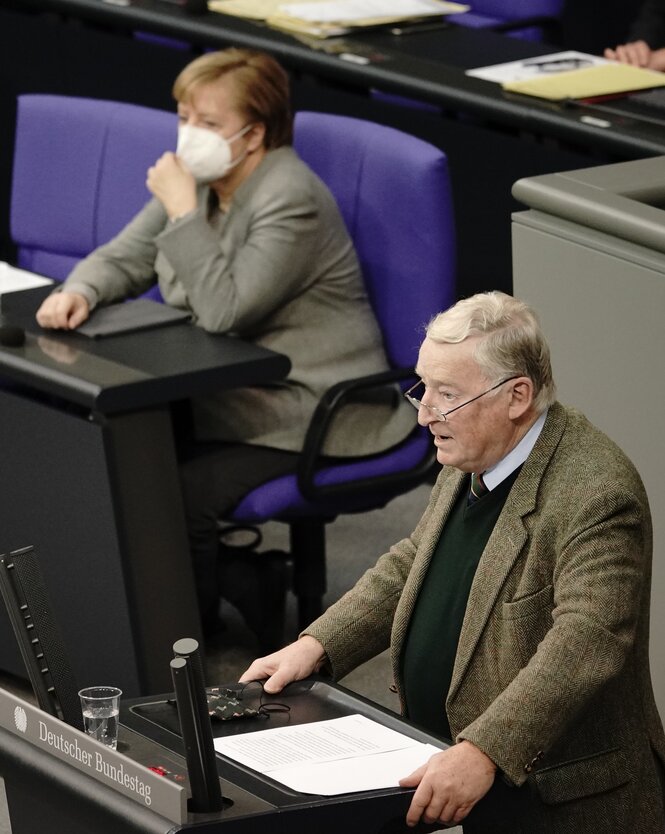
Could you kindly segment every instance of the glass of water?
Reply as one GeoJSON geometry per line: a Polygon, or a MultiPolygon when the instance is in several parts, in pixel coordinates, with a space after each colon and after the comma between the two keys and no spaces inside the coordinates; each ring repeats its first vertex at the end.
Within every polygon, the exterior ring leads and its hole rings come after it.
{"type": "Polygon", "coordinates": [[[118,687],[104,686],[82,688],[79,693],[81,701],[84,726],[85,732],[115,751],[117,747],[119,708],[119,702],[122,692],[118,687]]]}

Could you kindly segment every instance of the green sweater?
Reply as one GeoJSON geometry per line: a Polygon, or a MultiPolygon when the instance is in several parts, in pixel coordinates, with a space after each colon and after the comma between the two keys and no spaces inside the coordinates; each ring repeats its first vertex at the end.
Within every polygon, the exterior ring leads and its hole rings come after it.
{"type": "Polygon", "coordinates": [[[498,486],[474,504],[467,506],[468,487],[462,490],[439,539],[413,613],[402,657],[404,690],[407,718],[430,731],[450,740],[451,733],[445,709],[445,702],[452,675],[458,643],[470,590],[480,558],[518,473],[519,467],[498,486]]]}

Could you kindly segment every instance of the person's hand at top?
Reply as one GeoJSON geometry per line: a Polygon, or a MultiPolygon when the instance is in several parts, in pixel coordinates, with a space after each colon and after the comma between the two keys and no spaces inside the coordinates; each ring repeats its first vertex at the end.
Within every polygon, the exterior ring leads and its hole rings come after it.
{"type": "Polygon", "coordinates": [[[146,184],[149,190],[163,205],[169,219],[174,220],[195,210],[197,206],[196,182],[193,176],[187,168],[174,153],[169,151],[164,153],[148,170],[146,184]]]}
{"type": "Polygon", "coordinates": [[[39,325],[45,328],[71,330],[76,328],[89,318],[90,310],[89,303],[83,295],[73,292],[62,291],[49,295],[44,301],[36,313],[36,318],[39,325]]]}
{"type": "Polygon", "coordinates": [[[605,58],[638,67],[660,71],[665,71],[665,48],[653,50],[644,40],[639,40],[634,42],[618,45],[613,49],[609,48],[605,49],[604,54],[605,58]]]}
{"type": "Polygon", "coordinates": [[[325,658],[325,651],[319,641],[306,634],[295,642],[272,654],[256,659],[239,679],[240,684],[258,680],[264,681],[264,690],[270,694],[278,693],[288,684],[297,680],[303,680],[319,670],[325,658]]]}

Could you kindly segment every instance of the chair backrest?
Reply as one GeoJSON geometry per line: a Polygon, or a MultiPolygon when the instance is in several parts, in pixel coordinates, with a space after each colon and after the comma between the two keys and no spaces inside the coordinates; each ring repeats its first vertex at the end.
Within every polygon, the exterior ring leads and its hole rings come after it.
{"type": "Polygon", "coordinates": [[[509,21],[541,15],[548,16],[557,16],[561,11],[563,4],[563,0],[474,0],[470,4],[472,12],[492,16],[509,21]]]}
{"type": "Polygon", "coordinates": [[[424,326],[434,314],[455,302],[455,235],[453,205],[446,157],[442,151],[415,137],[385,126],[349,117],[300,111],[295,118],[294,146],[301,157],[326,184],[335,197],[357,250],[371,303],[382,331],[389,360],[393,367],[409,367],[415,364],[424,326]]]}
{"type": "Polygon", "coordinates": [[[473,28],[491,28],[498,27],[508,35],[529,40],[543,40],[544,36],[556,34],[556,25],[563,9],[563,0],[473,0],[469,12],[453,15],[448,19],[457,24],[473,28]],[[549,24],[537,25],[528,22],[534,18],[542,18],[549,19],[549,24]],[[515,24],[507,29],[503,29],[504,24],[515,24]],[[519,27],[520,21],[525,21],[525,27],[519,27]]]}
{"type": "MultiPolygon", "coordinates": [[[[338,202],[357,249],[370,297],[385,338],[390,363],[395,366],[413,365],[424,325],[433,314],[454,302],[455,248],[453,213],[446,157],[441,151],[416,138],[384,126],[342,116],[304,112],[296,115],[294,144],[299,153],[329,187],[338,202]]],[[[76,262],[117,233],[150,198],[144,182],[147,168],[176,141],[177,121],[174,114],[140,106],[101,100],[48,95],[24,95],[19,97],[11,208],[11,228],[20,267],[63,281],[76,262]]]]}
{"type": "Polygon", "coordinates": [[[11,234],[18,248],[18,262],[21,267],[63,281],[76,262],[117,233],[150,198],[145,185],[147,169],[165,150],[176,147],[177,121],[175,114],[140,106],[101,100],[50,95],[23,95],[19,96],[11,203],[11,234]]]}

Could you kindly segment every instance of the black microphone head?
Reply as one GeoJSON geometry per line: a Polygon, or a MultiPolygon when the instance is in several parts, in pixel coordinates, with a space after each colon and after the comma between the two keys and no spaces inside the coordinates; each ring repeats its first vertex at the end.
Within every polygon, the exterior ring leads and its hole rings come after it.
{"type": "Polygon", "coordinates": [[[21,347],[25,342],[25,331],[21,328],[17,326],[6,325],[0,327],[0,345],[10,347],[21,347]]]}

